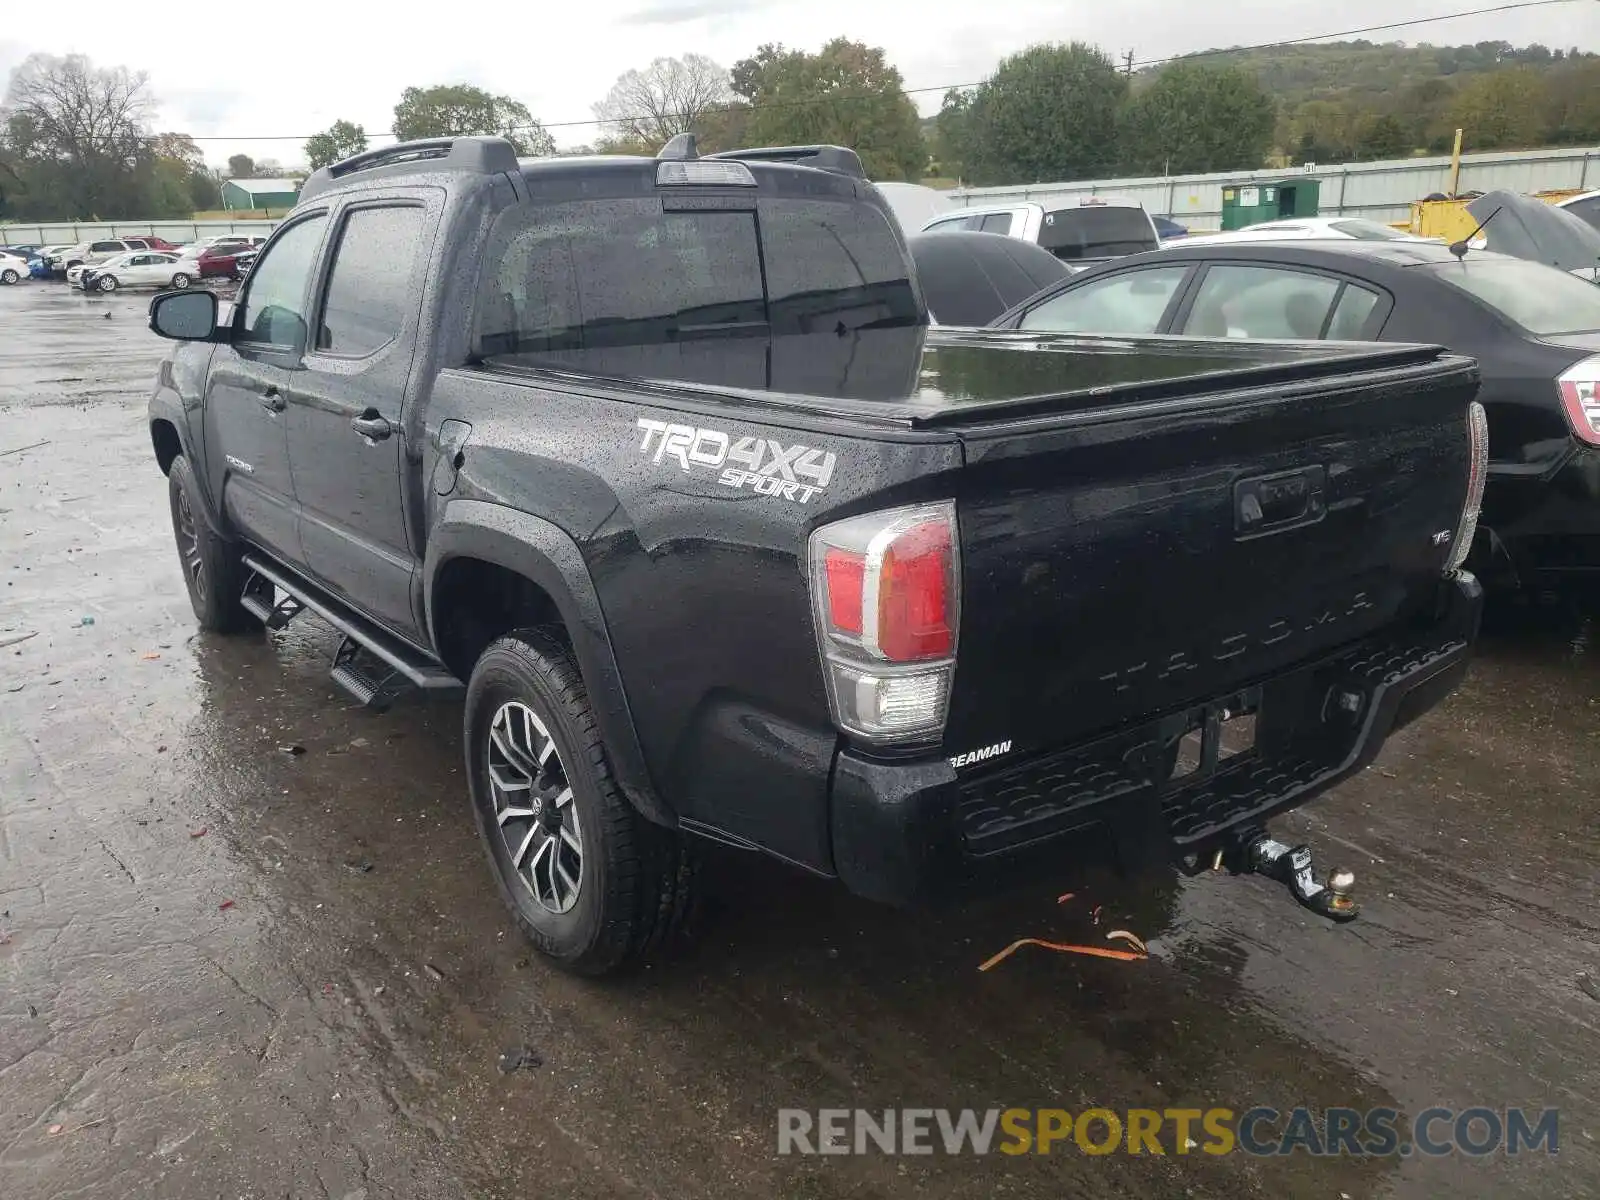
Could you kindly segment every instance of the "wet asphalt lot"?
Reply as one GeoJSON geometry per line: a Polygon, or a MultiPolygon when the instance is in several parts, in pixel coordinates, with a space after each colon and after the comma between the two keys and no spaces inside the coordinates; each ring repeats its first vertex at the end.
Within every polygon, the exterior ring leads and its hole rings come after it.
{"type": "Polygon", "coordinates": [[[1485,642],[1466,688],[1392,743],[1375,766],[1281,828],[1359,871],[1366,910],[1360,923],[1335,929],[1301,912],[1275,884],[1222,877],[1084,881],[1064,906],[1050,889],[934,916],[885,911],[756,862],[714,861],[713,898],[685,957],[618,984],[577,982],[532,959],[495,896],[466,808],[455,704],[408,704],[383,717],[359,710],[325,678],[336,636],[310,615],[277,634],[228,641],[194,633],[143,410],[163,344],[143,328],[144,296],[85,297],[53,284],[0,288],[0,1194],[10,1200],[76,1197],[902,1197],[1582,1197],[1600,1194],[1600,1000],[1579,987],[1580,972],[1600,977],[1600,650],[1587,620],[1545,614],[1485,642]],[[794,1158],[775,1154],[778,1107],[1249,1107],[1559,1107],[1559,1156],[1364,1160],[1185,1155],[794,1158]],[[1153,959],[1131,964],[1024,951],[987,975],[976,964],[1020,935],[1092,942],[1117,926],[1151,939],[1153,959]],[[516,1045],[533,1049],[542,1064],[503,1075],[496,1058],[516,1045]]]}

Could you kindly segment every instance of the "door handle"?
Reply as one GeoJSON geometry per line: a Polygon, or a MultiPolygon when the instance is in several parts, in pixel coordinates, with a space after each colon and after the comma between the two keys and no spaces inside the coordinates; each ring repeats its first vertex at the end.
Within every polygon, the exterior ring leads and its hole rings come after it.
{"type": "Polygon", "coordinates": [[[277,385],[268,385],[260,397],[260,403],[268,410],[275,413],[285,411],[286,401],[277,385]]]}
{"type": "Polygon", "coordinates": [[[352,421],[352,429],[359,434],[374,441],[388,438],[392,432],[392,424],[374,409],[369,408],[352,421]]]}

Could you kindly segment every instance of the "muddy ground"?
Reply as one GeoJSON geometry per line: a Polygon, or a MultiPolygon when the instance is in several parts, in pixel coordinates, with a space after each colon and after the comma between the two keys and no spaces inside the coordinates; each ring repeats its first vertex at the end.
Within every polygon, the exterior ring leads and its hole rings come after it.
{"type": "Polygon", "coordinates": [[[886,911],[757,862],[714,860],[712,901],[686,957],[619,984],[576,982],[530,956],[495,895],[464,800],[456,705],[410,703],[383,717],[359,710],[326,680],[334,633],[309,615],[278,634],[230,640],[195,635],[143,414],[162,344],[143,327],[143,296],[83,297],[58,284],[0,288],[0,1191],[9,1200],[76,1197],[902,1197],[1577,1197],[1600,1195],[1600,989],[1584,991],[1579,975],[1600,976],[1600,655],[1587,620],[1547,613],[1486,640],[1465,689],[1392,743],[1375,766],[1282,827],[1358,870],[1367,910],[1358,924],[1338,929],[1302,913],[1273,884],[1218,876],[1087,882],[1066,906],[1049,890],[937,916],[886,911]],[[1559,1156],[1377,1160],[1184,1156],[778,1157],[778,1107],[1230,1107],[1559,1107],[1559,1156]],[[976,964],[1022,934],[1090,941],[1119,925],[1152,939],[1153,959],[1132,965],[1024,951],[987,975],[976,964]],[[496,1058],[525,1045],[541,1064],[502,1074],[496,1058]]]}

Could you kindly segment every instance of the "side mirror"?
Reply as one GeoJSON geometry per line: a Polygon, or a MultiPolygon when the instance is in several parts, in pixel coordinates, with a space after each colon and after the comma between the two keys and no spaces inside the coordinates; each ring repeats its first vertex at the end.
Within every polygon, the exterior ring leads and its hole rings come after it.
{"type": "Polygon", "coordinates": [[[205,341],[214,339],[217,330],[218,302],[213,292],[201,290],[163,293],[152,299],[149,310],[149,328],[160,336],[179,341],[205,341]]]}

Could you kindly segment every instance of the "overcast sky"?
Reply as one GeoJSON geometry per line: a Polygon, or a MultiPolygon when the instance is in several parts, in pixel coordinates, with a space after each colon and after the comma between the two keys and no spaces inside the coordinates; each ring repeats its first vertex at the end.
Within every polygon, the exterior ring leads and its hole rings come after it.
{"type": "MultiPolygon", "coordinates": [[[[727,66],[769,41],[812,50],[839,34],[884,47],[911,89],[980,81],[1005,54],[1039,41],[1087,40],[1117,56],[1131,49],[1141,61],[1222,45],[1251,44],[1487,6],[1495,0],[1346,0],[1342,4],[1249,0],[1204,4],[1188,0],[1008,0],[1004,4],[956,0],[917,0],[916,4],[861,0],[592,0],[548,6],[503,0],[462,0],[385,9],[351,0],[279,0],[266,8],[174,18],[173,11],[132,22],[125,2],[74,0],[66,20],[35,6],[32,18],[0,24],[0,78],[31,52],[86,53],[99,65],[124,65],[147,72],[161,111],[155,127],[192,133],[215,164],[240,151],[293,166],[303,161],[303,139],[341,117],[364,124],[370,135],[387,130],[402,88],[464,81],[521,99],[546,124],[584,121],[618,75],[655,57],[700,52],[727,66]]],[[[1370,36],[1374,39],[1455,44],[1491,39],[1600,50],[1600,2],[1576,2],[1461,19],[1370,36]]],[[[564,147],[595,139],[593,124],[552,129],[564,147]]],[[[924,112],[937,111],[938,90],[916,97],[924,112]]]]}

